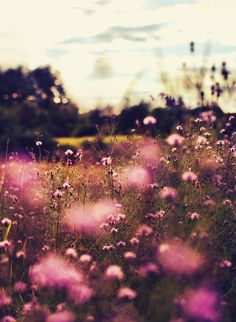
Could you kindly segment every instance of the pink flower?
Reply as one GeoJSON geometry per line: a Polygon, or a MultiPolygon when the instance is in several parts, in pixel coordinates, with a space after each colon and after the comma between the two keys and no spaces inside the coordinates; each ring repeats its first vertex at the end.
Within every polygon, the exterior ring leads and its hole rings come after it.
{"type": "Polygon", "coordinates": [[[74,153],[71,149],[67,149],[65,152],[65,155],[68,156],[72,156],[74,153]]]}
{"type": "Polygon", "coordinates": [[[188,318],[193,319],[215,322],[219,320],[220,315],[219,308],[219,301],[218,294],[211,290],[206,289],[202,287],[203,288],[193,289],[186,292],[181,300],[181,304],[183,312],[188,318]]]}
{"type": "Polygon", "coordinates": [[[167,143],[172,146],[177,146],[181,145],[184,141],[185,140],[184,137],[178,134],[171,134],[166,140],[167,143]]]}
{"type": "Polygon", "coordinates": [[[200,116],[202,120],[208,123],[212,123],[216,121],[216,117],[213,111],[208,111],[200,113],[200,116]]]}
{"type": "Polygon", "coordinates": [[[206,145],[208,143],[208,139],[207,141],[206,137],[200,135],[197,137],[196,144],[199,145],[206,145]]]}
{"type": "Polygon", "coordinates": [[[190,212],[189,211],[188,216],[191,220],[195,220],[199,218],[200,216],[200,214],[196,212],[190,212]]]}
{"type": "Polygon", "coordinates": [[[73,301],[77,304],[81,304],[89,300],[93,294],[93,291],[87,286],[85,282],[82,274],[71,265],[66,262],[63,257],[57,256],[59,255],[49,254],[49,255],[41,259],[40,263],[36,264],[32,267],[30,273],[31,282],[40,288],[50,287],[63,288],[67,290],[68,294],[73,301]]]}
{"type": "Polygon", "coordinates": [[[104,245],[102,248],[103,251],[110,251],[116,248],[115,247],[115,246],[111,244],[112,245],[104,245]]]}
{"type": "Polygon", "coordinates": [[[188,181],[189,182],[195,181],[197,180],[197,176],[194,172],[190,171],[186,171],[188,172],[184,172],[182,176],[182,178],[184,181],[188,181]]]}
{"type": "Polygon", "coordinates": [[[128,287],[123,287],[119,289],[117,293],[117,298],[121,300],[134,300],[137,296],[137,292],[128,287]]]}
{"type": "Polygon", "coordinates": [[[73,284],[75,285],[71,285],[68,292],[70,297],[76,305],[81,305],[89,301],[94,294],[93,290],[91,288],[84,284],[73,284]]]}
{"type": "Polygon", "coordinates": [[[159,194],[161,199],[171,201],[175,199],[177,194],[175,189],[171,187],[164,187],[160,192],[159,194]]]}
{"type": "Polygon", "coordinates": [[[85,205],[80,205],[76,207],[73,207],[67,211],[63,219],[63,223],[65,227],[72,231],[82,232],[88,234],[95,234],[101,231],[100,227],[103,222],[107,220],[111,216],[117,216],[117,210],[113,201],[111,200],[101,200],[97,202],[85,205]]]}
{"type": "Polygon", "coordinates": [[[21,293],[26,291],[27,287],[27,286],[24,282],[20,281],[19,281],[15,283],[14,286],[14,291],[17,292],[21,293]]]}
{"type": "Polygon", "coordinates": [[[220,267],[224,268],[228,268],[232,267],[232,262],[228,260],[222,260],[220,264],[220,267]]]}
{"type": "Polygon", "coordinates": [[[153,230],[152,228],[144,224],[142,225],[140,225],[137,230],[136,232],[136,236],[139,237],[144,236],[148,236],[152,234],[153,230]]]}
{"type": "Polygon", "coordinates": [[[148,141],[143,144],[142,144],[138,147],[138,151],[136,152],[141,163],[144,167],[150,166],[155,167],[160,163],[161,153],[159,145],[156,142],[148,141]]]}
{"type": "Polygon", "coordinates": [[[5,290],[1,290],[0,293],[0,308],[2,308],[2,307],[10,305],[12,302],[12,298],[6,294],[5,290]]]}
{"type": "Polygon", "coordinates": [[[105,273],[105,277],[106,279],[111,281],[116,280],[123,280],[124,278],[124,274],[120,266],[116,265],[110,265],[107,269],[105,273]]]}
{"type": "Polygon", "coordinates": [[[151,274],[157,274],[159,272],[159,268],[158,267],[155,263],[149,262],[146,263],[142,265],[141,266],[139,270],[139,275],[144,278],[148,277],[151,274]]]}
{"type": "Polygon", "coordinates": [[[156,124],[157,121],[155,120],[157,119],[152,116],[148,116],[143,119],[143,124],[146,125],[152,125],[156,124]]]}
{"type": "Polygon", "coordinates": [[[193,249],[187,245],[180,241],[170,241],[168,242],[162,243],[159,247],[157,255],[158,260],[163,268],[168,271],[175,274],[180,275],[192,275],[199,271],[202,267],[204,262],[203,256],[193,249]]]}
{"type": "Polygon", "coordinates": [[[16,322],[16,319],[9,315],[5,316],[4,316],[2,320],[2,322],[16,322]]]}
{"type": "Polygon", "coordinates": [[[92,256],[88,254],[84,254],[80,256],[79,261],[83,264],[87,264],[91,262],[92,260],[92,256]]]}
{"type": "Polygon", "coordinates": [[[1,223],[5,226],[9,226],[12,222],[9,218],[3,218],[1,221],[1,223]]]}
{"type": "Polygon", "coordinates": [[[71,322],[75,321],[75,318],[74,314],[68,311],[62,311],[60,312],[52,313],[47,317],[46,322],[71,322]]]}
{"type": "Polygon", "coordinates": [[[59,255],[50,254],[41,259],[40,263],[36,264],[31,268],[30,272],[30,276],[32,283],[36,284],[40,288],[49,287],[53,287],[68,288],[74,284],[80,284],[83,282],[83,278],[82,274],[73,267],[67,264],[63,257],[57,256],[59,255]]]}
{"type": "Polygon", "coordinates": [[[131,238],[130,243],[133,245],[138,245],[139,243],[139,239],[135,238],[137,237],[132,237],[134,238],[131,238]]]}
{"type": "Polygon", "coordinates": [[[77,258],[78,255],[75,249],[73,248],[68,248],[65,253],[66,256],[74,258],[77,258]]]}
{"type": "Polygon", "coordinates": [[[77,153],[76,153],[75,157],[80,160],[82,159],[83,153],[82,149],[78,149],[77,153]]]}
{"type": "Polygon", "coordinates": [[[112,160],[110,156],[106,157],[103,157],[101,161],[102,165],[105,166],[110,165],[112,162],[112,160]]]}
{"type": "Polygon", "coordinates": [[[36,143],[36,146],[41,146],[42,145],[42,141],[36,141],[35,145],[36,143]]]}
{"type": "Polygon", "coordinates": [[[126,188],[132,188],[143,189],[147,187],[147,185],[151,183],[151,179],[148,171],[144,168],[140,166],[136,166],[134,167],[129,167],[124,169],[120,176],[122,185],[126,188]]]}
{"type": "Polygon", "coordinates": [[[128,260],[132,260],[136,259],[137,255],[134,253],[130,251],[128,251],[124,253],[124,258],[128,260]]]}
{"type": "Polygon", "coordinates": [[[64,182],[66,183],[62,183],[64,184],[62,185],[65,190],[69,189],[70,188],[70,184],[68,182],[64,182]]]}

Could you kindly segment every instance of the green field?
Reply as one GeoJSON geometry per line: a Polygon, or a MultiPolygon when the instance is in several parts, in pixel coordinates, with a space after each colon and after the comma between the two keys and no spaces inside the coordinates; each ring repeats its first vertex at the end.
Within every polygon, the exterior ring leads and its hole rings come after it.
{"type": "Polygon", "coordinates": [[[109,144],[121,143],[127,141],[127,140],[132,141],[136,141],[140,140],[141,137],[137,135],[118,135],[116,136],[95,136],[75,137],[65,137],[55,138],[55,141],[62,146],[66,146],[79,147],[85,143],[86,142],[91,142],[91,143],[97,140],[102,140],[104,143],[109,144]]]}

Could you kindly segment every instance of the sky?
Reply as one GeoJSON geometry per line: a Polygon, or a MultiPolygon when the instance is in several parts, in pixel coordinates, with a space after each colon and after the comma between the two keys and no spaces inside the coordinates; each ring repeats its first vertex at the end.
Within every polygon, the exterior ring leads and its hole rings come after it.
{"type": "MultiPolygon", "coordinates": [[[[126,96],[135,99],[149,99],[151,94],[154,98],[160,92],[179,90],[177,76],[183,62],[190,66],[200,66],[207,52],[208,65],[215,63],[219,66],[222,61],[227,61],[232,68],[236,68],[236,44],[235,39],[236,21],[235,17],[236,5],[236,0],[39,0],[0,0],[0,66],[7,67],[13,67],[21,65],[31,68],[50,64],[54,70],[58,70],[69,96],[83,109],[111,104],[118,106],[126,96]],[[193,58],[189,53],[189,44],[192,40],[196,43],[196,52],[193,58]],[[161,81],[163,73],[170,75],[170,83],[169,88],[161,81]]],[[[230,102],[230,109],[234,102],[230,102]]]]}

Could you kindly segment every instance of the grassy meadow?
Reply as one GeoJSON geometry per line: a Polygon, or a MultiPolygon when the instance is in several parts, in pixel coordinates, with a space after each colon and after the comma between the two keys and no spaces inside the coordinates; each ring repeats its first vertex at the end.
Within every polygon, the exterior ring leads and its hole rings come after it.
{"type": "Polygon", "coordinates": [[[92,141],[92,137],[80,138],[59,138],[57,143],[74,147],[65,151],[59,148],[50,162],[43,156],[43,142],[37,141],[31,159],[15,154],[7,155],[1,164],[0,285],[0,319],[4,322],[18,321],[45,322],[97,321],[106,322],[212,322],[216,321],[229,322],[235,320],[236,282],[235,268],[236,248],[235,201],[236,185],[236,133],[226,134],[234,118],[230,117],[221,132],[216,134],[211,122],[193,118],[188,128],[179,125],[167,138],[134,135],[105,137],[106,149],[83,148],[83,143],[92,141]]]}

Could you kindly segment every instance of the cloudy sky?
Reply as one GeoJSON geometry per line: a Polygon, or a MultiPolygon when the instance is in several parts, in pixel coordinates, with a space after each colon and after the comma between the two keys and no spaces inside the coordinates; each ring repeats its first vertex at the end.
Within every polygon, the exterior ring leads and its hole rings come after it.
{"type": "Polygon", "coordinates": [[[104,104],[108,103],[119,104],[122,98],[127,96],[148,98],[165,89],[165,85],[160,80],[160,74],[164,72],[171,72],[174,76],[184,61],[191,65],[188,43],[193,40],[196,44],[197,53],[194,59],[196,66],[201,64],[204,56],[204,51],[208,53],[209,64],[213,63],[220,64],[222,60],[228,61],[231,67],[236,68],[236,44],[235,39],[236,21],[235,17],[236,7],[236,0],[39,0],[0,0],[0,66],[15,66],[21,64],[31,68],[41,65],[49,64],[59,72],[69,95],[83,107],[92,107],[95,103],[104,104]]]}

